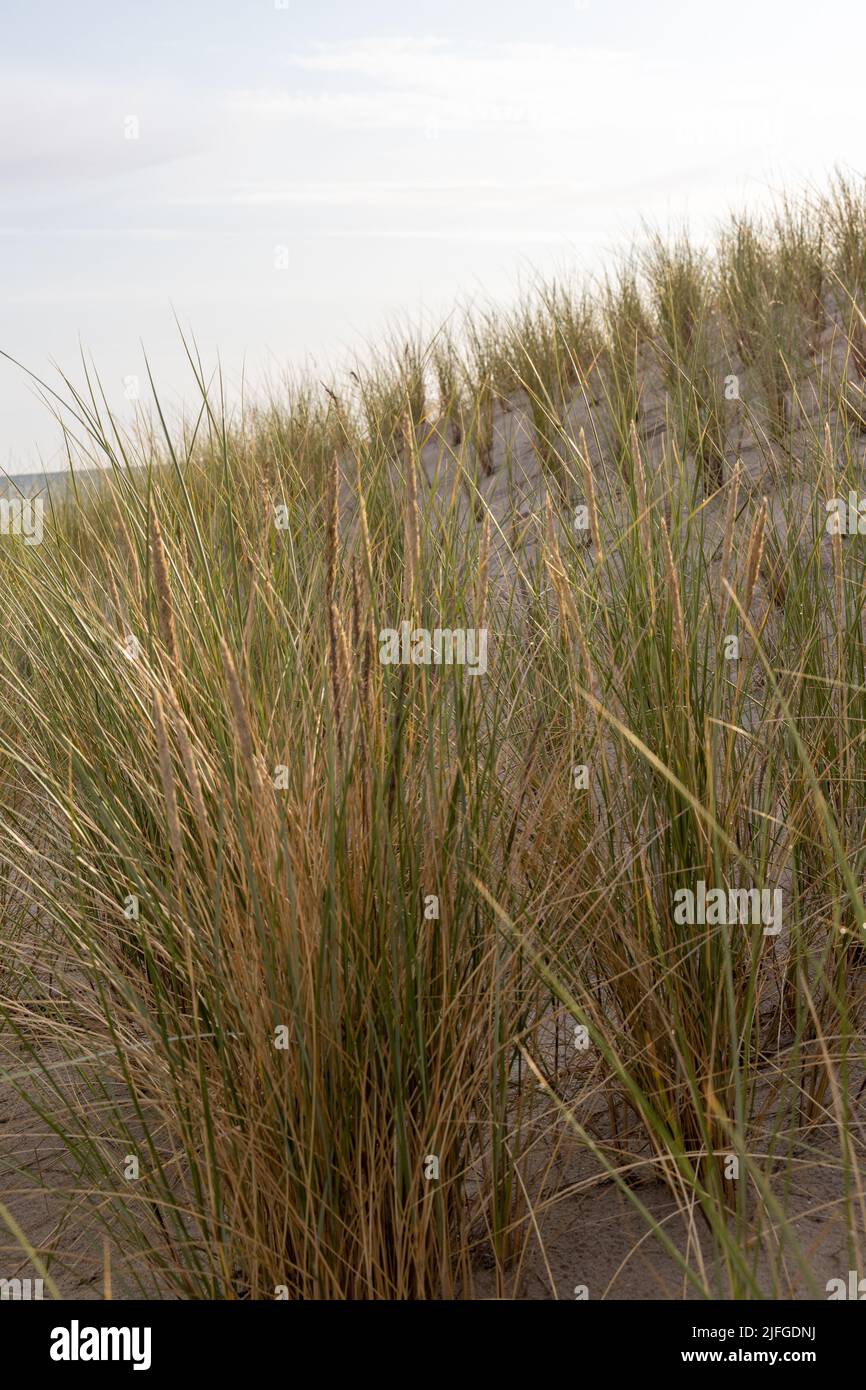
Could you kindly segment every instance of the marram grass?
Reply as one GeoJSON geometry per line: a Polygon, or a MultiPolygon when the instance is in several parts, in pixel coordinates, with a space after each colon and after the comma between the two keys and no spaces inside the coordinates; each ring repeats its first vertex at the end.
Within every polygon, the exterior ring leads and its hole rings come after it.
{"type": "MultiPolygon", "coordinates": [[[[131,435],[110,417],[93,376],[66,401],[71,454],[106,469],[98,487],[74,483],[47,508],[42,545],[0,537],[0,815],[3,1077],[67,1156],[61,1180],[24,1166],[18,1194],[39,1185],[102,1223],[114,1260],[145,1293],[190,1298],[441,1298],[521,1295],[530,1264],[545,1270],[558,1210],[614,1184],[677,1297],[824,1296],[811,1218],[835,1223],[851,1268],[863,1268],[862,1130],[864,950],[864,546],[856,524],[827,531],[828,503],[864,492],[862,396],[866,337],[866,195],[840,179],[824,200],[786,205],[764,226],[738,219],[713,254],[658,241],[593,297],[561,285],[540,289],[512,316],[476,314],[425,341],[419,334],[324,392],[305,384],[233,418],[189,352],[201,400],[195,428],[173,430],[160,412],[131,435]],[[701,883],[717,890],[781,889],[785,915],[777,938],[761,922],[677,921],[675,892],[701,883]],[[406,621],[415,633],[486,631],[486,670],[474,674],[454,660],[383,661],[379,634],[406,621]],[[582,1176],[561,1180],[566,1155],[582,1176]]],[[[5,1201],[14,1238],[63,1277],[56,1251],[37,1251],[5,1201]]],[[[577,1224],[569,1247],[575,1285],[593,1258],[577,1224]]]]}

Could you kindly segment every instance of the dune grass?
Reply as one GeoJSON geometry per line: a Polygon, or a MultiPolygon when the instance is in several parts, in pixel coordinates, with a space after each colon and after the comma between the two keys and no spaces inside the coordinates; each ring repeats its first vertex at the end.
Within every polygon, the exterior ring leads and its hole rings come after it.
{"type": "Polygon", "coordinates": [[[819,1174],[854,1268],[863,1268],[864,738],[864,538],[826,533],[827,501],[863,491],[864,189],[839,179],[827,198],[787,204],[765,225],[737,218],[713,251],[656,240],[593,295],[557,283],[529,296],[512,315],[475,312],[426,339],[418,333],[326,389],[305,382],[236,415],[189,345],[198,417],[182,430],[160,414],[132,435],[111,417],[95,377],[64,388],[71,454],[106,468],[101,484],[53,498],[41,546],[0,543],[0,831],[4,1080],[69,1154],[68,1201],[97,1215],[143,1291],[192,1298],[445,1298],[517,1293],[527,1260],[544,1257],[543,1223],[570,1194],[551,1179],[558,1156],[575,1148],[593,1165],[588,1187],[614,1181],[691,1296],[823,1295],[795,1191],[804,1174],[819,1174]],[[697,884],[783,890],[783,928],[677,922],[674,893],[697,884]],[[455,664],[382,664],[381,632],[410,627],[488,632],[486,672],[455,664]],[[516,483],[520,460],[541,478],[534,505],[522,506],[516,483]],[[661,1222],[649,1195],[660,1189],[680,1219],[661,1222]]]}

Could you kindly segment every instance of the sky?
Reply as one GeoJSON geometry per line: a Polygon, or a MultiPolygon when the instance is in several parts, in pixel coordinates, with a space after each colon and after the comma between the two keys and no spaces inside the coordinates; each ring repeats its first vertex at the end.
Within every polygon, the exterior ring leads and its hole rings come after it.
{"type": "MultiPolygon", "coordinates": [[[[56,389],[61,371],[79,386],[92,360],[112,406],[126,414],[149,399],[147,362],[165,406],[176,413],[195,393],[178,326],[194,337],[208,369],[220,362],[232,398],[296,369],[337,376],[397,324],[442,322],[457,302],[509,302],[537,275],[599,273],[649,224],[671,232],[687,224],[703,239],[732,211],[766,204],[781,190],[824,185],[833,168],[866,173],[862,74],[866,16],[861,0],[752,0],[744,4],[690,0],[366,0],[48,0],[17,6],[0,3],[0,349],[56,389]]],[[[0,467],[13,474],[63,464],[60,429],[23,368],[0,358],[0,467]]]]}

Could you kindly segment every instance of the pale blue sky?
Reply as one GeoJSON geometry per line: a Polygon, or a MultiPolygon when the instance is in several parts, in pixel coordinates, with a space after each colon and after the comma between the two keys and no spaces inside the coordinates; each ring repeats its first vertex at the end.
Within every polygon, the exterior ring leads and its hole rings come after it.
{"type": "MultiPolygon", "coordinates": [[[[822,182],[833,165],[866,171],[861,71],[866,22],[860,0],[756,0],[738,5],[695,0],[469,0],[356,1],[188,0],[41,2],[0,10],[0,347],[52,381],[52,358],[78,380],[79,339],[92,354],[113,400],[123,406],[123,378],[143,375],[141,341],[169,400],[180,401],[189,382],[171,311],[192,328],[208,361],[219,350],[230,382],[238,383],[242,363],[251,384],[313,354],[324,373],[395,318],[443,315],[459,296],[508,299],[533,270],[596,269],[648,219],[665,227],[688,219],[701,236],[731,208],[768,199],[776,188],[822,182]],[[124,137],[129,116],[138,119],[138,139],[124,137]]],[[[0,464],[14,472],[56,460],[58,430],[19,373],[0,361],[0,464]]]]}

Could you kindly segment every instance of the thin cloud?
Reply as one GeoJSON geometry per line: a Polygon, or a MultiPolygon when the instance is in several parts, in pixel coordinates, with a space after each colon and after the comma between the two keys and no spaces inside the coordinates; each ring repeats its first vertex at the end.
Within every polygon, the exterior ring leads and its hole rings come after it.
{"type": "Polygon", "coordinates": [[[31,188],[43,185],[54,188],[147,170],[199,154],[210,146],[212,137],[208,115],[181,88],[152,79],[137,84],[97,81],[85,73],[69,79],[53,71],[11,72],[0,70],[0,126],[8,134],[0,146],[0,175],[9,194],[9,185],[31,188]],[[138,138],[127,137],[129,118],[138,119],[138,138]]]}

